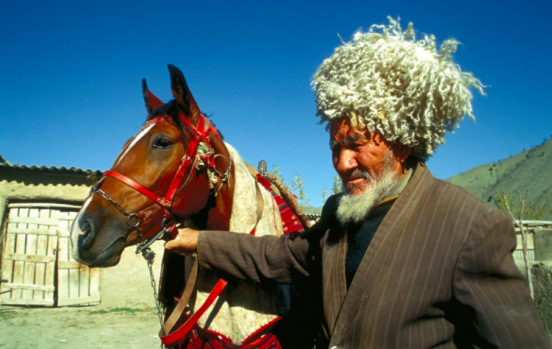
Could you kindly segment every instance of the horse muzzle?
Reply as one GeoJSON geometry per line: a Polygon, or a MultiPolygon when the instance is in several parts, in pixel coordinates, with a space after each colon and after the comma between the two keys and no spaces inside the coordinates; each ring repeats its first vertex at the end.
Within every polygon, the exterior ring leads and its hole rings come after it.
{"type": "Polygon", "coordinates": [[[101,236],[106,237],[110,237],[110,239],[99,239],[99,229],[96,225],[94,219],[88,219],[81,213],[74,219],[71,229],[72,257],[80,263],[92,267],[108,267],[118,264],[122,252],[125,246],[126,234],[114,229],[113,233],[102,232],[101,236]]]}

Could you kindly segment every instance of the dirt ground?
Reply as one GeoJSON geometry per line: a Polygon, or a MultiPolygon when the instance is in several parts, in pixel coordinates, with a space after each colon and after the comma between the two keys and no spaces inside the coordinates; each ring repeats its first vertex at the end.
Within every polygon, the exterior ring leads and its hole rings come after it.
{"type": "Polygon", "coordinates": [[[39,348],[43,349],[72,348],[86,349],[107,348],[134,348],[160,348],[160,341],[157,336],[159,329],[159,324],[156,311],[152,309],[126,308],[101,309],[92,307],[74,308],[28,308],[22,307],[0,306],[0,348],[7,349],[39,348]]]}

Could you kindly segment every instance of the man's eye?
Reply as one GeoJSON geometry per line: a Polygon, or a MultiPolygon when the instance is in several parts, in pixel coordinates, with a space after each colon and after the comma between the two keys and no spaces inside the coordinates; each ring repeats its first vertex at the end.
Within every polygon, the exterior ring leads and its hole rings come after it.
{"type": "Polygon", "coordinates": [[[158,137],[160,138],[155,139],[152,145],[153,148],[163,149],[167,149],[171,147],[172,143],[169,139],[162,137],[158,137]]]}

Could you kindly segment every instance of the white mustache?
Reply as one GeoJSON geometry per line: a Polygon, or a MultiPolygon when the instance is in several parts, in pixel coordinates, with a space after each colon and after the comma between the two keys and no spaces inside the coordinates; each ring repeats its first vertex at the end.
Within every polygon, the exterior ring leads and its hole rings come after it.
{"type": "Polygon", "coordinates": [[[345,181],[352,179],[350,178],[361,177],[370,181],[372,177],[368,172],[363,170],[357,169],[356,169],[349,175],[347,175],[344,179],[342,176],[342,180],[345,181]]]}

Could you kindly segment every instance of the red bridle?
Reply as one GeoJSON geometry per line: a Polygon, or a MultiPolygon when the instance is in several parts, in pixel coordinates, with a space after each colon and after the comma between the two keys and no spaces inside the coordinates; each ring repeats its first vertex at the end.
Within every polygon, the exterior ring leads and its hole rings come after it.
{"type": "MultiPolygon", "coordinates": [[[[176,222],[172,209],[175,200],[176,194],[187,174],[191,175],[199,144],[203,141],[212,149],[212,145],[208,135],[212,131],[219,139],[221,134],[213,127],[205,128],[204,116],[200,115],[199,121],[196,128],[180,113],[180,119],[191,131],[193,138],[190,142],[186,153],[183,157],[175,174],[164,196],[158,196],[143,186],[132,179],[118,172],[110,170],[106,171],[96,186],[92,187],[91,191],[99,194],[107,200],[114,204],[121,213],[127,217],[127,222],[130,227],[136,229],[142,241],[136,253],[138,253],[145,249],[156,240],[162,237],[168,232],[173,239],[177,235],[176,222]],[[138,213],[128,213],[114,200],[107,194],[98,188],[100,183],[107,177],[112,177],[127,185],[148,198],[154,202],[160,208],[153,208],[150,206],[138,213]],[[141,234],[138,228],[142,223],[156,214],[159,210],[163,210],[163,222],[161,225],[161,230],[151,240],[146,241],[141,234]],[[168,226],[165,223],[167,222],[173,223],[168,226]]],[[[215,167],[214,157],[206,154],[201,160],[211,167],[215,167]]],[[[149,126],[161,121],[168,121],[167,116],[162,116],[153,119],[146,122],[145,126],[149,126]]],[[[224,178],[221,179],[220,187],[228,180],[229,172],[229,168],[224,178]]]]}
{"type": "MultiPolygon", "coordinates": [[[[210,152],[198,155],[198,149],[202,141],[209,149],[213,148],[208,133],[213,132],[219,139],[221,134],[213,127],[205,127],[205,117],[201,114],[196,128],[181,114],[180,119],[189,129],[193,136],[174,176],[164,196],[159,196],[127,176],[112,170],[106,171],[96,186],[92,187],[91,192],[97,193],[113,204],[123,215],[127,216],[127,224],[137,232],[142,241],[138,247],[136,253],[142,253],[148,264],[151,273],[151,265],[153,258],[153,252],[148,248],[152,243],[170,233],[167,238],[175,238],[177,234],[175,215],[172,211],[178,189],[185,186],[193,171],[194,164],[198,161],[202,161],[206,166],[206,175],[215,196],[225,183],[230,179],[231,161],[223,176],[215,168],[215,155],[210,152]],[[153,201],[154,205],[148,207],[137,213],[129,213],[106,193],[99,189],[100,184],[107,177],[112,177],[122,182],[153,201]],[[160,211],[163,210],[163,220],[161,224],[161,230],[157,233],[150,240],[146,240],[142,235],[139,228],[142,223],[160,211]],[[211,186],[211,169],[221,177],[218,190],[211,186]],[[164,223],[170,222],[169,227],[164,223]]],[[[172,343],[182,338],[189,331],[188,327],[192,327],[227,285],[226,281],[220,279],[215,286],[206,303],[181,327],[175,332],[165,336],[165,331],[163,326],[160,334],[163,341],[172,343]]],[[[145,127],[161,121],[167,121],[167,116],[162,116],[146,122],[145,127]]],[[[173,316],[181,317],[182,313],[174,312],[173,316]]],[[[178,303],[187,303],[187,300],[182,300],[178,303]]],[[[188,281],[195,284],[195,276],[193,281],[188,281]]],[[[190,290],[194,289],[193,285],[190,290]]]]}

